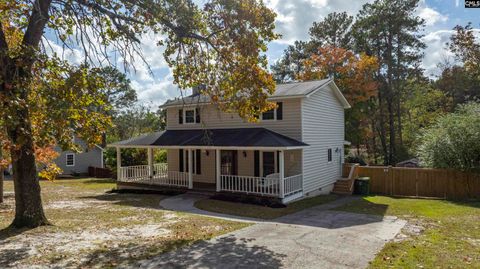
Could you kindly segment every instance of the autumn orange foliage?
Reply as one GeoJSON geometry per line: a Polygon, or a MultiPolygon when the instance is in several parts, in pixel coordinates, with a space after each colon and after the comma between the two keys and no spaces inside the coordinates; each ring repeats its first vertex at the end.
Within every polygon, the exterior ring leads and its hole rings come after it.
{"type": "Polygon", "coordinates": [[[351,51],[341,48],[328,46],[319,48],[317,53],[311,55],[304,63],[304,71],[300,73],[298,79],[303,80],[323,79],[327,77],[333,77],[337,85],[342,91],[346,98],[352,105],[356,103],[365,101],[377,94],[378,84],[373,77],[380,66],[376,57],[365,55],[367,54],[356,54],[351,51]]]}

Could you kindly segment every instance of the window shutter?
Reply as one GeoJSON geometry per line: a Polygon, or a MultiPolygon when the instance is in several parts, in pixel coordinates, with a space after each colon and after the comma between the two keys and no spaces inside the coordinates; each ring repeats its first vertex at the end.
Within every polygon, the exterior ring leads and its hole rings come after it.
{"type": "Polygon", "coordinates": [[[200,110],[201,109],[197,108],[195,110],[196,119],[195,120],[196,123],[200,123],[200,110]]]}
{"type": "Polygon", "coordinates": [[[238,175],[238,152],[236,149],[234,152],[233,150],[232,159],[232,175],[238,175]]]}
{"type": "Polygon", "coordinates": [[[180,172],[184,172],[184,158],[183,149],[179,149],[179,170],[180,172]]]}
{"type": "Polygon", "coordinates": [[[255,177],[259,177],[260,175],[260,163],[259,152],[260,151],[256,150],[254,152],[254,175],[255,177]]]}
{"type": "Polygon", "coordinates": [[[276,156],[277,154],[276,158],[277,157],[276,167],[277,173],[280,173],[280,169],[279,165],[280,161],[279,163],[280,155],[280,151],[277,151],[276,156]]]}
{"type": "Polygon", "coordinates": [[[196,174],[200,175],[201,173],[201,151],[202,150],[198,149],[196,151],[196,174]]]}
{"type": "Polygon", "coordinates": [[[179,109],[179,124],[183,124],[183,109],[179,109]]]}
{"type": "Polygon", "coordinates": [[[283,102],[278,102],[277,105],[278,106],[277,109],[277,120],[282,120],[283,118],[283,102]]]}

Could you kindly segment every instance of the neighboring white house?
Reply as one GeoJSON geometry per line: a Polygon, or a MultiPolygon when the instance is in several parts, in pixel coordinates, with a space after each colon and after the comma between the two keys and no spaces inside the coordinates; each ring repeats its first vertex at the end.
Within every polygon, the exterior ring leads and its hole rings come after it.
{"type": "Polygon", "coordinates": [[[144,186],[155,185],[189,188],[201,188],[209,186],[219,192],[230,192],[277,197],[286,203],[307,196],[330,192],[335,182],[341,178],[342,171],[344,138],[344,109],[351,107],[331,78],[325,80],[279,84],[269,100],[277,103],[278,108],[262,114],[257,123],[250,123],[240,118],[237,114],[221,112],[210,101],[208,97],[196,93],[182,99],[169,100],[160,107],[167,110],[167,124],[166,131],[154,133],[108,145],[117,148],[117,160],[121,160],[119,153],[121,148],[148,148],[149,165],[118,168],[118,187],[135,184],[144,186]],[[167,164],[153,164],[153,149],[167,149],[167,164]]]}
{"type": "Polygon", "coordinates": [[[56,146],[55,150],[61,154],[54,161],[58,167],[62,169],[62,175],[84,175],[88,174],[88,167],[98,167],[103,168],[103,148],[97,145],[92,148],[88,148],[86,143],[81,139],[75,136],[75,144],[79,145],[82,151],[78,153],[71,151],[63,151],[60,147],[56,146]]]}

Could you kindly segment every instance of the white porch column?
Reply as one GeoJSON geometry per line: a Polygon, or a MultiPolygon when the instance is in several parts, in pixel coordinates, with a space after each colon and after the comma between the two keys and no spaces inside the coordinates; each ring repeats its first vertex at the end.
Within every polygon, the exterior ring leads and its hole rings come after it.
{"type": "Polygon", "coordinates": [[[193,188],[193,164],[192,149],[188,149],[188,179],[189,181],[188,188],[191,189],[193,188]]]}
{"type": "Polygon", "coordinates": [[[284,182],[284,152],[282,149],[279,153],[279,175],[280,185],[279,183],[280,190],[279,192],[280,198],[284,198],[285,189],[284,182]]]}
{"type": "Polygon", "coordinates": [[[215,155],[216,159],[216,191],[219,192],[220,192],[221,188],[221,154],[220,149],[216,149],[215,155]]]}
{"type": "Polygon", "coordinates": [[[147,150],[148,156],[148,164],[149,170],[148,172],[149,178],[153,178],[153,173],[154,175],[153,171],[154,167],[153,166],[153,150],[152,148],[148,148],[147,150]]]}
{"type": "Polygon", "coordinates": [[[117,181],[120,180],[121,180],[121,174],[120,176],[121,170],[121,149],[120,147],[116,147],[116,152],[117,168],[117,181]]]}

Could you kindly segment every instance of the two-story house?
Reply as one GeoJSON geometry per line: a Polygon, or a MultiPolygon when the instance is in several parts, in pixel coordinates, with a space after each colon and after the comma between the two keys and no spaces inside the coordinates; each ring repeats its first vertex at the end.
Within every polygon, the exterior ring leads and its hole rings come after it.
{"type": "Polygon", "coordinates": [[[218,192],[228,192],[277,197],[285,203],[307,196],[330,192],[334,184],[341,176],[342,170],[344,139],[344,109],[351,107],[331,78],[324,80],[279,84],[269,100],[277,103],[277,108],[261,114],[257,123],[247,122],[234,113],[221,112],[206,96],[194,92],[191,96],[168,101],[160,107],[167,110],[167,123],[166,130],[119,142],[109,145],[117,148],[118,172],[118,187],[131,186],[147,187],[153,185],[194,189],[211,188],[218,192]],[[148,165],[128,167],[120,167],[120,148],[148,148],[148,165]],[[153,149],[166,149],[168,162],[161,164],[153,164],[153,149]]]}

